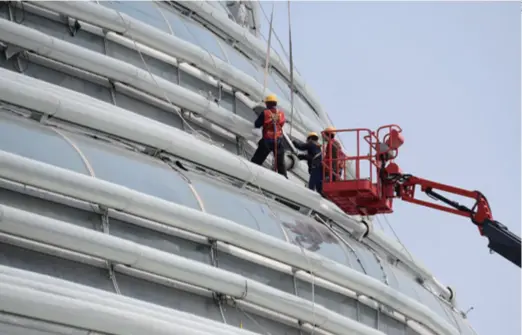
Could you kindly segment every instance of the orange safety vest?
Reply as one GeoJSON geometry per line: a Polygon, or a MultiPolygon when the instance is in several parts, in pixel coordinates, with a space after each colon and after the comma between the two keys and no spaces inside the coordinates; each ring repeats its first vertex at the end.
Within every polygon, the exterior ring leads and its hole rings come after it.
{"type": "MultiPolygon", "coordinates": [[[[327,163],[328,161],[328,166],[331,164],[336,164],[337,168],[337,171],[339,171],[338,169],[344,168],[345,161],[344,160],[345,155],[344,154],[341,147],[340,143],[335,139],[331,139],[329,144],[328,142],[325,148],[324,159],[327,163]],[[336,161],[335,162],[330,160],[331,159],[330,154],[330,143],[331,143],[331,153],[336,161]]],[[[329,167],[327,167],[327,170],[329,170],[329,167]]]]}
{"type": "Polygon", "coordinates": [[[282,132],[283,126],[285,122],[285,117],[284,112],[278,109],[264,109],[263,136],[264,139],[277,139],[282,136],[282,132]],[[275,130],[274,127],[274,120],[275,122],[275,130]]]}

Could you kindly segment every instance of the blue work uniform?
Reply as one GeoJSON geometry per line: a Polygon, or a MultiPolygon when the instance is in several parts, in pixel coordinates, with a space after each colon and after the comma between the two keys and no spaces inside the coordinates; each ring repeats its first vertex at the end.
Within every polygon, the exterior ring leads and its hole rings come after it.
{"type": "Polygon", "coordinates": [[[309,189],[314,190],[321,194],[322,194],[323,173],[322,160],[322,149],[320,144],[316,141],[310,140],[306,142],[302,142],[295,140],[291,141],[298,150],[306,151],[306,154],[302,155],[298,155],[298,159],[307,160],[308,166],[308,171],[310,175],[308,185],[309,189]]]}

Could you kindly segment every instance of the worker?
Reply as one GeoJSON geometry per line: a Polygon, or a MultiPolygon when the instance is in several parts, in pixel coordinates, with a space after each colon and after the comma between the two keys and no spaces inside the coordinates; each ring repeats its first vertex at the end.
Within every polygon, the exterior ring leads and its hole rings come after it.
{"type": "Polygon", "coordinates": [[[344,168],[344,155],[340,144],[335,137],[335,127],[327,127],[323,132],[323,138],[327,144],[325,150],[324,156],[324,160],[326,165],[325,170],[325,180],[329,180],[330,176],[330,167],[333,167],[332,172],[332,182],[340,179],[343,166],[344,168]]]}
{"type": "Polygon", "coordinates": [[[274,152],[274,158],[276,161],[276,166],[277,172],[288,179],[284,159],[285,149],[283,145],[283,127],[285,123],[285,115],[283,111],[277,107],[277,97],[274,95],[268,95],[265,99],[265,104],[266,108],[261,112],[259,114],[254,124],[255,128],[262,128],[262,138],[258,141],[258,146],[251,160],[254,164],[262,165],[268,156],[270,152],[274,152]]]}
{"type": "Polygon", "coordinates": [[[316,191],[320,194],[322,194],[322,182],[323,178],[322,159],[322,150],[318,134],[314,132],[310,132],[307,137],[307,141],[303,143],[303,142],[296,140],[292,141],[296,149],[306,151],[306,154],[301,154],[297,156],[301,160],[307,160],[308,165],[309,179],[308,185],[309,189],[316,191]]]}

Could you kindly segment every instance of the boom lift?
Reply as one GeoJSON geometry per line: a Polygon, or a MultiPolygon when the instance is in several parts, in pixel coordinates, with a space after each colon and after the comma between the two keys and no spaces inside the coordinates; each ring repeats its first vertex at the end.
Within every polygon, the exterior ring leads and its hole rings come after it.
{"type": "Polygon", "coordinates": [[[351,134],[357,137],[356,156],[343,155],[339,158],[332,157],[332,142],[326,142],[323,148],[324,156],[323,165],[324,171],[323,194],[349,215],[370,215],[392,213],[393,200],[397,198],[412,203],[470,218],[472,222],[477,226],[480,234],[487,237],[489,241],[488,247],[521,268],[521,238],[509,231],[507,227],[494,220],[486,197],[480,191],[471,191],[404,174],[394,161],[404,141],[401,128],[396,125],[387,125],[379,128],[375,131],[363,128],[334,130],[335,135],[344,134],[351,134]],[[451,193],[473,199],[475,204],[470,208],[449,199],[435,190],[451,193]],[[432,202],[416,198],[416,192],[418,188],[435,201],[432,202]],[[346,168],[350,165],[355,170],[355,176],[348,175],[346,168]],[[368,148],[368,152],[362,153],[362,147],[368,148]],[[363,175],[361,168],[370,172],[363,175]],[[438,200],[446,205],[434,203],[438,200]],[[337,167],[342,166],[341,172],[337,167]]]}

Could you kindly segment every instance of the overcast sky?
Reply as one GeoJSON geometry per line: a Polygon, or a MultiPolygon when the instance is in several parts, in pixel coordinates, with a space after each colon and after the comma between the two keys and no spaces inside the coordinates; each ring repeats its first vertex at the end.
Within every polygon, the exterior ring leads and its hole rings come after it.
{"type": "MultiPolygon", "coordinates": [[[[405,171],[421,177],[464,188],[481,190],[488,198],[495,218],[520,235],[521,135],[520,75],[521,36],[519,3],[425,2],[292,2],[292,27],[295,65],[312,88],[338,128],[375,127],[394,122],[402,126],[406,140],[397,162],[405,171]]],[[[420,259],[445,284],[456,288],[460,308],[464,310],[474,306],[468,317],[479,335],[520,334],[520,269],[498,255],[489,254],[486,241],[468,219],[405,203],[396,202],[395,213],[388,216],[388,220],[410,252],[420,259]]],[[[275,28],[284,45],[288,46],[287,1],[275,4],[275,28]]],[[[263,7],[270,15],[271,3],[264,2],[263,7]]],[[[264,22],[263,31],[266,37],[268,23],[264,22]]],[[[345,141],[347,149],[352,144],[345,141]]]]}

